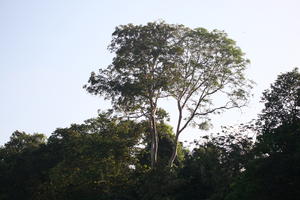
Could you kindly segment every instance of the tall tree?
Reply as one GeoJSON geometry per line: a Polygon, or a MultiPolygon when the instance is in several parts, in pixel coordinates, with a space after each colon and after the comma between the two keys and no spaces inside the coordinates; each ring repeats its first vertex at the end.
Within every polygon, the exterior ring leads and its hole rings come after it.
{"type": "Polygon", "coordinates": [[[106,99],[111,99],[114,109],[122,112],[129,116],[142,116],[147,118],[152,130],[152,139],[151,158],[153,167],[157,160],[158,139],[157,132],[157,123],[158,99],[172,96],[176,100],[179,113],[173,152],[168,165],[172,166],[177,154],[177,146],[180,133],[190,124],[195,122],[197,117],[201,119],[200,127],[204,127],[203,120],[208,119],[209,115],[224,110],[243,106],[248,98],[250,83],[244,76],[244,71],[249,61],[245,59],[243,53],[225,33],[218,31],[209,32],[204,28],[191,29],[181,25],[173,25],[161,23],[149,23],[144,26],[135,26],[131,24],[117,27],[114,33],[109,49],[116,54],[112,64],[106,69],[100,70],[98,74],[92,73],[89,84],[85,86],[88,92],[98,95],[105,95],[106,99]],[[216,95],[224,97],[224,101],[216,105],[213,99],[216,95]]]}
{"type": "Polygon", "coordinates": [[[105,99],[110,99],[115,110],[122,112],[129,117],[144,117],[148,119],[152,131],[151,158],[152,168],[157,161],[158,143],[158,139],[156,123],[156,117],[158,109],[158,100],[166,96],[166,89],[170,83],[168,77],[166,68],[171,66],[170,59],[180,53],[174,44],[176,39],[175,35],[177,26],[162,23],[149,23],[144,26],[140,25],[136,26],[131,24],[117,27],[113,35],[112,43],[108,46],[110,51],[116,54],[111,65],[106,69],[100,69],[98,74],[92,73],[89,81],[89,85],[84,86],[88,92],[97,95],[105,95],[105,99]]]}
{"type": "MultiPolygon", "coordinates": [[[[244,58],[244,54],[231,38],[230,40],[225,33],[217,30],[210,32],[203,28],[198,28],[194,29],[184,28],[181,32],[181,36],[180,45],[182,53],[176,60],[176,67],[172,69],[172,87],[168,89],[168,94],[176,100],[178,111],[178,117],[175,140],[175,144],[177,144],[179,136],[189,124],[197,125],[201,129],[205,129],[209,128],[209,120],[211,114],[218,114],[225,110],[235,108],[239,108],[246,105],[253,83],[245,78],[244,72],[249,61],[244,58]]],[[[173,147],[173,153],[169,163],[171,167],[177,153],[177,145],[173,147]]]]}

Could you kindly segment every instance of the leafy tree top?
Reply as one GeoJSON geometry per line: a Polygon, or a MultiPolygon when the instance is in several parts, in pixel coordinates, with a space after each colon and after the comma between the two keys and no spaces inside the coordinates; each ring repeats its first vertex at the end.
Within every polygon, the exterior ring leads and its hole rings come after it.
{"type": "Polygon", "coordinates": [[[265,103],[265,107],[263,110],[261,115],[259,116],[265,130],[270,130],[275,128],[285,123],[291,124],[300,119],[300,74],[297,67],[290,72],[285,73],[278,76],[277,80],[272,84],[271,83],[271,88],[264,91],[262,99],[262,102],[265,103]]]}

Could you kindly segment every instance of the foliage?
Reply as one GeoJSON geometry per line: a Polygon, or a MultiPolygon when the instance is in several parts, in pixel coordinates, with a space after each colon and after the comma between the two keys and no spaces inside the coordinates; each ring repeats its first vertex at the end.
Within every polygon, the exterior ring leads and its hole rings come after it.
{"type": "Polygon", "coordinates": [[[284,73],[285,74],[280,74],[274,84],[272,84],[270,89],[266,90],[263,94],[262,101],[265,105],[265,107],[260,115],[260,120],[262,124],[264,130],[268,131],[277,127],[284,123],[288,124],[292,124],[296,120],[300,119],[300,74],[297,67],[290,72],[284,73]]]}
{"type": "Polygon", "coordinates": [[[134,25],[130,24],[116,27],[111,44],[109,45],[109,49],[116,54],[111,65],[106,69],[100,69],[98,74],[93,72],[89,80],[89,85],[84,85],[88,92],[97,95],[104,95],[106,99],[110,99],[112,103],[114,110],[125,114],[126,117],[145,117],[151,125],[151,164],[153,168],[157,162],[158,145],[157,121],[156,117],[158,110],[158,100],[166,96],[166,89],[170,86],[168,70],[172,65],[172,57],[176,57],[180,53],[175,43],[177,38],[175,36],[178,26],[162,23],[149,23],[145,26],[139,25],[134,25]]]}
{"type": "Polygon", "coordinates": [[[243,135],[244,125],[235,131],[224,128],[223,134],[218,136],[212,137],[203,136],[204,142],[195,141],[196,146],[190,155],[187,156],[184,163],[184,167],[180,170],[179,177],[183,182],[181,186],[178,190],[178,194],[176,195],[176,199],[181,199],[185,198],[190,199],[224,199],[230,187],[230,185],[236,177],[240,175],[248,160],[252,157],[251,152],[252,142],[247,136],[243,135]]]}
{"type": "Polygon", "coordinates": [[[172,153],[168,164],[171,167],[177,155],[178,139],[180,133],[190,124],[198,124],[200,128],[209,118],[210,114],[219,113],[224,110],[244,106],[249,96],[249,90],[253,83],[245,78],[244,71],[250,60],[244,59],[244,54],[224,32],[215,30],[210,32],[203,28],[191,29],[182,25],[174,25],[161,22],[138,26],[130,24],[117,27],[114,33],[109,49],[116,54],[111,65],[104,69],[100,69],[98,74],[93,72],[89,80],[89,84],[85,86],[88,92],[97,95],[104,95],[106,99],[110,99],[115,110],[123,112],[126,117],[134,116],[138,117],[142,116],[149,120],[152,128],[151,156],[152,168],[157,161],[158,148],[157,121],[158,100],[167,97],[172,97],[176,100],[179,115],[172,153]],[[217,103],[214,99],[215,95],[222,96],[222,103],[217,103]],[[195,119],[200,117],[200,123],[195,119]]]}
{"type": "Polygon", "coordinates": [[[249,200],[254,199],[270,200],[273,199],[283,199],[294,200],[298,199],[300,194],[299,190],[300,184],[300,143],[299,137],[300,129],[300,123],[298,122],[289,126],[279,126],[274,133],[281,135],[281,138],[274,138],[278,141],[282,141],[277,145],[280,145],[280,151],[274,152],[273,145],[266,145],[267,140],[262,143],[258,143],[256,147],[261,148],[261,144],[265,146],[264,150],[266,150],[271,153],[261,156],[260,151],[256,151],[256,159],[251,160],[247,166],[245,172],[239,177],[236,180],[232,185],[231,191],[228,195],[226,199],[230,200],[241,199],[249,200]],[[291,145],[291,149],[286,147],[291,145]],[[285,134],[286,138],[283,138],[285,134]],[[273,147],[270,149],[267,147],[273,147]]]}
{"type": "Polygon", "coordinates": [[[29,134],[16,130],[5,145],[0,147],[0,200],[30,199],[35,200],[101,199],[110,200],[175,200],[188,199],[195,200],[282,199],[295,200],[300,197],[300,75],[297,68],[292,71],[280,75],[269,90],[264,91],[262,101],[266,105],[255,124],[251,123],[243,124],[238,127],[223,127],[222,132],[216,135],[204,136],[193,144],[195,148],[190,153],[178,140],[179,135],[187,125],[195,123],[202,129],[209,127],[210,114],[216,114],[224,110],[244,106],[247,100],[252,83],[244,78],[244,71],[248,62],[241,51],[225,33],[218,31],[210,32],[202,28],[192,29],[183,26],[155,22],[142,26],[127,25],[117,27],[109,50],[116,53],[113,63],[106,69],[100,70],[99,74],[92,73],[86,89],[93,94],[103,95],[112,101],[114,109],[86,121],[82,124],[73,124],[67,128],[59,128],[48,138],[42,134],[29,134]],[[174,135],[173,128],[165,123],[169,116],[166,111],[158,106],[158,100],[165,97],[173,97],[177,102],[179,114],[178,122],[174,135]],[[213,98],[221,93],[223,101],[216,103],[213,98]]]}
{"type": "Polygon", "coordinates": [[[296,67],[293,71],[289,72],[279,75],[275,83],[271,85],[271,89],[264,91],[262,100],[265,104],[265,107],[259,117],[258,125],[261,129],[262,134],[258,135],[259,149],[257,149],[263,153],[284,152],[294,152],[298,148],[300,137],[295,128],[299,122],[300,118],[300,74],[296,67]]]}
{"type": "Polygon", "coordinates": [[[299,107],[300,97],[299,93],[300,81],[300,74],[296,68],[292,71],[279,75],[275,83],[271,85],[271,89],[264,92],[262,100],[266,105],[259,117],[258,126],[258,138],[253,152],[255,156],[245,168],[245,172],[232,184],[232,190],[227,197],[228,200],[241,199],[261,199],[265,200],[272,199],[287,199],[291,200],[299,198],[300,176],[300,118],[299,107]]]}
{"type": "Polygon", "coordinates": [[[27,151],[33,150],[39,147],[40,145],[45,143],[46,137],[42,134],[37,134],[29,135],[24,132],[16,131],[15,131],[10,138],[10,141],[5,144],[5,149],[7,153],[12,154],[16,154],[26,150],[27,151]]]}
{"type": "MultiPolygon", "coordinates": [[[[194,29],[184,28],[181,32],[181,39],[180,46],[183,52],[176,62],[176,68],[172,71],[173,85],[168,91],[170,95],[176,100],[178,111],[178,119],[176,133],[176,144],[179,136],[189,124],[197,125],[201,129],[205,129],[209,128],[210,114],[218,114],[225,110],[235,108],[239,108],[246,105],[252,86],[252,81],[246,79],[244,73],[249,60],[245,59],[243,53],[240,48],[236,46],[235,42],[227,37],[226,33],[216,30],[210,32],[203,28],[198,28],[194,29]],[[217,97],[223,100],[218,102],[217,97]]],[[[176,146],[175,144],[169,165],[171,166],[176,156],[176,146]]]]}
{"type": "Polygon", "coordinates": [[[51,165],[44,156],[46,154],[45,147],[45,136],[42,134],[38,134],[30,135],[23,132],[15,131],[10,138],[10,141],[0,148],[0,200],[13,199],[31,199],[35,191],[35,190],[45,177],[44,173],[51,165]]]}
{"type": "MultiPolygon", "coordinates": [[[[148,158],[149,150],[149,125],[145,122],[136,122],[129,120],[124,120],[110,115],[110,113],[101,113],[98,118],[90,119],[83,124],[74,124],[67,128],[57,129],[46,141],[44,136],[40,134],[29,135],[23,132],[14,132],[10,140],[0,150],[0,170],[1,200],[12,199],[87,199],[124,199],[147,198],[144,190],[148,187],[152,187],[147,177],[168,177],[165,169],[159,176],[160,169],[153,173],[150,170],[150,162],[148,158]]],[[[161,146],[167,148],[161,148],[159,154],[159,160],[158,165],[161,169],[165,167],[171,152],[169,152],[173,135],[171,127],[159,122],[158,129],[161,146]]],[[[183,152],[176,162],[179,166],[183,158],[183,152]]]]}
{"type": "Polygon", "coordinates": [[[132,121],[119,121],[115,118],[107,118],[109,116],[101,115],[96,119],[91,119],[82,125],[73,125],[69,128],[65,129],[58,129],[49,139],[49,144],[58,146],[57,148],[62,150],[62,160],[53,168],[49,171],[49,182],[44,184],[41,191],[42,199],[48,198],[51,199],[113,199],[120,198],[126,199],[130,198],[122,195],[120,191],[127,190],[132,183],[130,178],[133,168],[136,164],[136,160],[135,156],[136,150],[135,146],[138,141],[143,128],[132,121]]]}

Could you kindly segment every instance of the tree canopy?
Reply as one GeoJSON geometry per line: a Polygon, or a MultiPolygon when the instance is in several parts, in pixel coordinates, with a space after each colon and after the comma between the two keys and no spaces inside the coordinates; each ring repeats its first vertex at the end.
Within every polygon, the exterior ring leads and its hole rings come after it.
{"type": "Polygon", "coordinates": [[[178,110],[178,119],[173,150],[169,163],[171,167],[177,154],[178,135],[191,123],[198,124],[200,128],[204,128],[210,114],[215,114],[227,109],[245,106],[249,96],[249,90],[252,85],[251,81],[247,80],[243,74],[249,61],[245,58],[243,53],[227,35],[223,32],[215,30],[210,32],[203,28],[192,29],[181,25],[167,24],[163,22],[156,22],[145,25],[134,25],[130,24],[117,27],[113,34],[113,38],[109,48],[115,55],[112,64],[105,69],[100,69],[98,73],[92,73],[88,83],[85,87],[89,93],[100,95],[104,95],[106,99],[110,99],[115,110],[121,112],[127,117],[147,117],[152,130],[152,144],[151,153],[152,167],[157,162],[158,138],[156,129],[157,111],[160,105],[159,99],[171,97],[176,101],[178,110]],[[214,99],[215,95],[222,96],[222,101],[218,104],[214,99]],[[200,122],[196,122],[195,118],[200,118],[200,122]]]}

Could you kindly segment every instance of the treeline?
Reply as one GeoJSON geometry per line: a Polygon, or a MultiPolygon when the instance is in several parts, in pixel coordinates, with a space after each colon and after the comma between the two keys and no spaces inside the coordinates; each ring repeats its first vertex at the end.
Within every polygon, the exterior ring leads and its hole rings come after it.
{"type": "Polygon", "coordinates": [[[155,168],[151,168],[151,127],[147,121],[139,121],[121,118],[109,112],[99,114],[98,118],[90,119],[82,124],[73,124],[68,128],[58,129],[48,138],[42,134],[29,134],[18,131],[14,132],[8,142],[0,148],[0,200],[48,200],[70,199],[107,200],[180,200],[184,199],[213,200],[234,200],[299,199],[300,193],[300,75],[297,69],[280,75],[270,89],[264,92],[262,100],[266,105],[255,122],[233,127],[224,128],[223,132],[209,137],[204,137],[199,141],[195,141],[195,147],[191,152],[180,143],[178,147],[178,155],[171,169],[168,164],[174,142],[174,134],[171,127],[162,120],[157,123],[157,132],[159,136],[159,144],[157,164],[155,168]],[[251,134],[254,138],[246,137],[251,134]]]}

